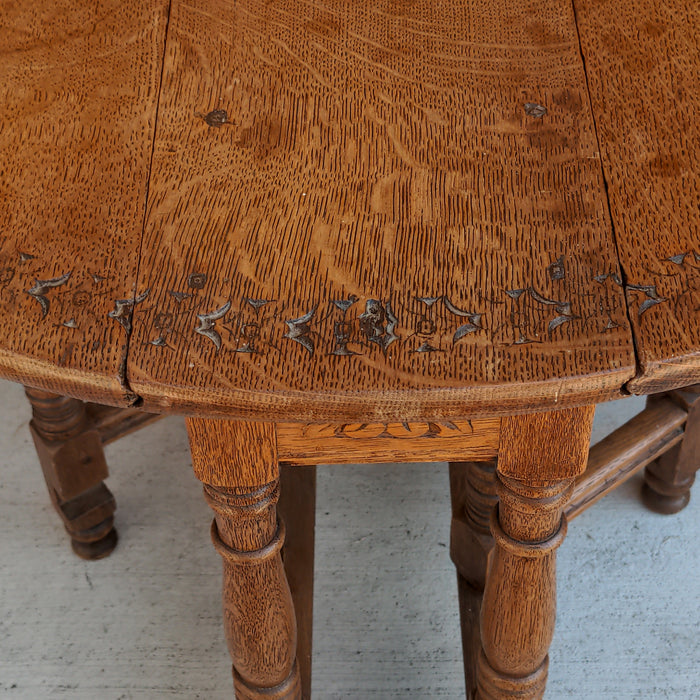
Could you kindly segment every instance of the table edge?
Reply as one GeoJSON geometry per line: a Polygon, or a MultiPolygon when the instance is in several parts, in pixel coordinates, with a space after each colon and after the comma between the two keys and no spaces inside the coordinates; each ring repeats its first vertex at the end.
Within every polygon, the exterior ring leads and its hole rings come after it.
{"type": "Polygon", "coordinates": [[[144,410],[159,413],[175,413],[205,417],[292,423],[337,422],[362,421],[371,422],[458,419],[499,416],[551,410],[601,403],[626,397],[625,382],[634,376],[634,368],[624,368],[581,378],[559,379],[519,384],[517,396],[512,384],[480,385],[470,387],[427,389],[380,390],[371,392],[261,392],[230,389],[225,392],[201,389],[193,390],[175,386],[165,387],[133,380],[129,386],[138,395],[144,410]]]}

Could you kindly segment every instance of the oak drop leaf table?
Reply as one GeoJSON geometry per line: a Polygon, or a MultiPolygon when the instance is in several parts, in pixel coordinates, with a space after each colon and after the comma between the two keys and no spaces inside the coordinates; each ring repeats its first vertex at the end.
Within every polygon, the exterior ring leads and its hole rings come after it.
{"type": "Polygon", "coordinates": [[[32,430],[50,493],[81,557],[107,555],[117,543],[102,444],[165,413],[186,414],[195,473],[215,514],[211,537],[224,562],[225,627],[233,660],[236,698],[293,698],[309,696],[314,466],[321,462],[450,460],[453,505],[451,553],[458,569],[468,690],[481,698],[537,698],[543,696],[555,613],[555,554],[571,518],[630,475],[646,466],[645,500],[660,511],[675,512],[686,504],[698,461],[700,349],[699,7],[695,0],[453,1],[140,0],[100,2],[0,0],[0,374],[24,384],[33,407],[32,430]],[[651,395],[645,412],[588,452],[594,405],[632,393],[651,395]],[[466,600],[483,596],[480,631],[466,600]]]}

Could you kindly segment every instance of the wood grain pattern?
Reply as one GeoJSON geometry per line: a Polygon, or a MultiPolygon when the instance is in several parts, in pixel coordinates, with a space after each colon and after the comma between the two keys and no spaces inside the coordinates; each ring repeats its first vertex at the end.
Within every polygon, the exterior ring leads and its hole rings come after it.
{"type": "Polygon", "coordinates": [[[85,559],[99,559],[109,555],[116,546],[118,538],[114,527],[115,499],[103,481],[109,475],[99,433],[90,422],[84,402],[44,391],[26,388],[26,394],[32,406],[32,418],[30,429],[51,499],[71,538],[73,552],[85,559]]]}
{"type": "Polygon", "coordinates": [[[654,410],[665,401],[672,400],[677,404],[677,410],[688,411],[682,438],[678,443],[659,457],[658,461],[652,463],[647,466],[644,476],[643,498],[646,505],[657,512],[664,514],[672,514],[678,512],[687,506],[690,498],[690,491],[695,479],[696,473],[700,467],[700,385],[696,385],[684,391],[673,391],[666,397],[648,397],[648,410],[654,410]]]}
{"type": "Polygon", "coordinates": [[[571,492],[572,479],[533,485],[530,480],[520,481],[501,475],[499,485],[499,508],[492,514],[491,527],[495,545],[490,557],[481,611],[481,631],[482,649],[477,668],[477,700],[506,700],[520,698],[540,700],[544,694],[548,669],[548,651],[554,631],[556,603],[556,550],[564,539],[567,527],[563,509],[571,492]]]}
{"type": "Polygon", "coordinates": [[[652,461],[682,441],[688,412],[666,397],[654,398],[644,410],[619,428],[591,447],[585,472],[576,478],[574,490],[566,509],[567,517],[570,521],[652,461]]]}
{"type": "Polygon", "coordinates": [[[230,487],[249,487],[270,482],[279,477],[279,472],[275,426],[267,423],[250,423],[226,420],[211,420],[199,418],[188,418],[186,422],[195,474],[200,481],[213,486],[230,487]]]}
{"type": "Polygon", "coordinates": [[[167,0],[137,0],[127,3],[110,0],[91,4],[60,0],[48,3],[2,2],[0,30],[0,301],[0,373],[9,378],[108,403],[127,405],[136,400],[123,380],[127,337],[121,325],[108,317],[118,299],[129,299],[134,293],[164,42],[167,0]]]}
{"type": "Polygon", "coordinates": [[[292,599],[280,554],[285,538],[284,522],[276,515],[280,488],[273,426],[261,423],[253,424],[191,418],[186,421],[195,476],[203,482],[205,498],[216,514],[212,529],[212,540],[224,563],[223,603],[224,607],[224,628],[233,663],[234,688],[237,700],[262,700],[266,698],[281,700],[301,700],[301,681],[295,657],[297,630],[292,599]]]}
{"type": "Polygon", "coordinates": [[[652,393],[700,381],[700,171],[697,164],[700,160],[700,94],[698,84],[700,57],[700,5],[694,0],[644,0],[620,3],[615,0],[574,0],[608,189],[640,368],[639,375],[627,385],[634,393],[652,393]]]}
{"type": "Polygon", "coordinates": [[[490,4],[328,0],[207,4],[145,0],[122,7],[111,1],[94,8],[63,0],[57,3],[8,3],[3,5],[0,136],[0,308],[6,321],[0,334],[0,370],[7,378],[118,406],[146,400],[153,410],[274,419],[383,420],[452,417],[589,403],[614,397],[633,372],[627,309],[637,337],[639,375],[626,386],[637,393],[665,390],[700,379],[700,281],[697,89],[699,11],[693,0],[646,0],[640,5],[576,0],[575,13],[557,3],[490,4]],[[165,76],[145,233],[143,219],[163,59],[165,76]],[[602,155],[617,239],[611,233],[598,149],[602,155]],[[132,324],[137,330],[132,363],[126,361],[132,324]],[[171,12],[167,54],[163,51],[167,9],[171,12]],[[146,252],[138,281],[140,235],[146,252]]]}
{"type": "Polygon", "coordinates": [[[464,421],[349,424],[307,424],[282,423],[276,425],[277,445],[280,461],[293,464],[410,462],[439,461],[454,459],[488,460],[496,457],[498,451],[500,418],[489,418],[464,421]]]}
{"type": "Polygon", "coordinates": [[[394,2],[287,1],[271,4],[258,0],[212,3],[173,0],[138,290],[150,289],[148,301],[135,309],[129,381],[148,407],[273,420],[388,420],[467,415],[479,407],[506,412],[520,406],[562,405],[609,398],[633,372],[630,339],[577,37],[571,8],[551,0],[544,3],[394,2]]]}
{"type": "Polygon", "coordinates": [[[498,460],[498,473],[512,478],[545,481],[579,476],[585,469],[589,447],[588,443],[595,410],[594,406],[502,418],[501,443],[498,460]]]}
{"type": "Polygon", "coordinates": [[[491,517],[491,533],[496,544],[489,557],[481,615],[482,652],[477,669],[477,696],[478,700],[534,699],[543,698],[548,668],[548,652],[554,629],[556,602],[556,551],[565,537],[567,522],[564,511],[573,489],[575,476],[585,470],[594,407],[573,409],[511,418],[503,421],[503,439],[497,465],[499,502],[491,517]]]}
{"type": "Polygon", "coordinates": [[[285,537],[283,524],[276,517],[276,505],[279,494],[279,481],[274,481],[255,490],[217,488],[205,485],[205,498],[216,514],[212,527],[212,540],[224,563],[223,605],[224,609],[224,628],[233,663],[234,688],[237,700],[262,700],[271,697],[277,700],[301,700],[300,676],[295,659],[296,641],[296,625],[290,589],[287,583],[280,553],[285,537]]]}

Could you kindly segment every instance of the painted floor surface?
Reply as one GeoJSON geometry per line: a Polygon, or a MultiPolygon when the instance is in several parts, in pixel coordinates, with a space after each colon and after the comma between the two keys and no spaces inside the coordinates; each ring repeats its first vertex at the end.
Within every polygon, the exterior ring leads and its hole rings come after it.
{"type": "MultiPolygon", "coordinates": [[[[232,699],[230,666],[220,623],[220,561],[209,542],[210,513],[192,474],[183,420],[170,417],[106,448],[112,474],[108,482],[117,499],[120,545],[109,559],[87,563],[76,558],[49,501],[27,428],[29,413],[21,387],[0,382],[0,442],[4,453],[0,492],[0,699],[18,700],[232,699]]],[[[464,698],[455,577],[449,558],[449,491],[446,465],[323,466],[318,475],[313,687],[315,700],[464,698]]],[[[552,648],[547,700],[568,698],[696,700],[700,694],[700,488],[686,510],[672,517],[647,512],[638,498],[640,479],[635,478],[574,521],[559,554],[558,621],[552,648]]],[[[633,399],[605,406],[596,418],[596,439],[643,406],[643,400],[633,399]]]]}

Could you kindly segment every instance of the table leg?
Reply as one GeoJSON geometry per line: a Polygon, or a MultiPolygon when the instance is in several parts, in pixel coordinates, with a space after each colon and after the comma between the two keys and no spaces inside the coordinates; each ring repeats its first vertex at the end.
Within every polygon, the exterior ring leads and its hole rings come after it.
{"type": "Polygon", "coordinates": [[[565,537],[566,521],[563,510],[572,493],[574,477],[585,470],[593,411],[592,407],[503,419],[498,464],[498,488],[499,502],[491,517],[491,530],[495,543],[489,562],[481,615],[482,650],[477,669],[477,696],[480,700],[529,699],[543,698],[547,676],[548,650],[553,636],[556,604],[555,552],[565,537]]]}
{"type": "MultiPolygon", "coordinates": [[[[696,473],[700,466],[700,384],[687,389],[670,392],[669,396],[683,405],[688,411],[683,440],[646,467],[642,493],[645,504],[651,509],[661,514],[671,514],[679,512],[688,504],[690,497],[690,490],[694,482],[696,473]]],[[[656,397],[651,397],[648,401],[653,402],[656,397]]]]}
{"type": "Polygon", "coordinates": [[[234,685],[237,700],[301,700],[301,681],[295,657],[297,635],[293,604],[280,553],[284,542],[284,524],[276,513],[280,489],[274,425],[191,418],[187,422],[195,474],[204,484],[205,497],[215,513],[211,538],[224,563],[223,603],[225,632],[233,663],[234,685]]]}
{"type": "Polygon", "coordinates": [[[286,526],[287,536],[282,552],[283,561],[295,609],[297,626],[297,660],[301,677],[303,700],[311,699],[313,605],[316,481],[316,466],[284,465],[281,470],[281,494],[277,509],[286,526]]]}
{"type": "Polygon", "coordinates": [[[493,539],[489,530],[490,515],[498,500],[497,494],[496,463],[492,462],[454,462],[449,465],[452,514],[450,552],[457,571],[457,578],[466,690],[468,698],[473,698],[476,688],[476,669],[481,647],[479,625],[481,606],[486,573],[488,555],[493,546],[493,539]]]}
{"type": "Polygon", "coordinates": [[[51,498],[71,538],[73,550],[83,559],[98,559],[109,555],[117,544],[117,534],[113,524],[116,505],[114,498],[103,482],[108,473],[100,436],[88,420],[84,402],[75,399],[32,388],[24,388],[33,412],[30,429],[51,498]]]}

